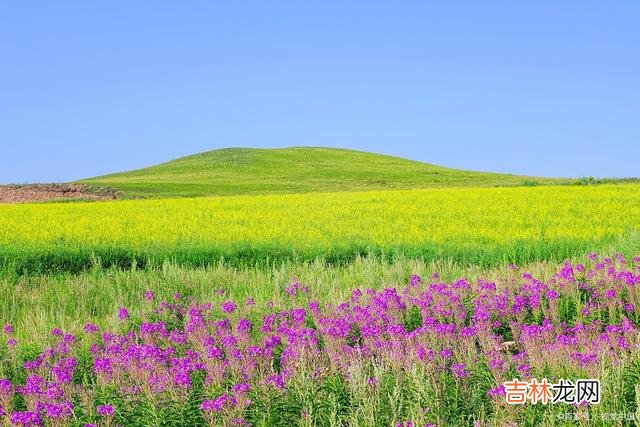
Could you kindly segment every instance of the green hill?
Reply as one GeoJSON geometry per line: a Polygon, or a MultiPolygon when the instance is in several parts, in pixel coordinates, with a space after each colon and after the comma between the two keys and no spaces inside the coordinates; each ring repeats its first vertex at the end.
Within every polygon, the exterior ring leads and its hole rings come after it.
{"type": "Polygon", "coordinates": [[[276,149],[230,148],[211,151],[184,157],[147,168],[86,179],[79,182],[91,185],[108,187],[123,191],[125,195],[133,197],[153,197],[314,192],[321,191],[357,191],[366,190],[474,186],[511,186],[558,182],[554,180],[542,178],[531,178],[514,175],[457,170],[391,156],[345,149],[305,147],[276,149]]]}

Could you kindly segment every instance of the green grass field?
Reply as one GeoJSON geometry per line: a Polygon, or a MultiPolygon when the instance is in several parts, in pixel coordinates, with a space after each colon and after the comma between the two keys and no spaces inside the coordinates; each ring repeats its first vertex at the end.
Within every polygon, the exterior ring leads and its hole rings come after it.
{"type": "Polygon", "coordinates": [[[157,197],[323,192],[444,187],[484,187],[571,183],[570,179],[554,179],[452,169],[401,158],[352,150],[328,148],[294,147],[296,148],[267,149],[233,148],[216,150],[185,157],[147,168],[86,179],[79,182],[91,185],[112,188],[123,191],[128,197],[157,197]]]}

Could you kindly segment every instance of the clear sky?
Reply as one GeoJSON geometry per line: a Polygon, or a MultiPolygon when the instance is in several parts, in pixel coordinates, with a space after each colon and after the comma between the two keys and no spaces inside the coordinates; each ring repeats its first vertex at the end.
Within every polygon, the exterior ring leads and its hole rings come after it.
{"type": "Polygon", "coordinates": [[[458,168],[554,176],[640,176],[640,1],[537,1],[521,2],[327,1],[18,1],[0,0],[0,182],[65,181],[148,165],[193,153],[223,147],[335,146],[382,152],[458,168]]]}

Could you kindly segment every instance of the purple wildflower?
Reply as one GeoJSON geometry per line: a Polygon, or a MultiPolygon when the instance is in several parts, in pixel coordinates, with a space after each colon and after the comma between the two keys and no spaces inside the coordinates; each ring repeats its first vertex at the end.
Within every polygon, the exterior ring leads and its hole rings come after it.
{"type": "Polygon", "coordinates": [[[98,326],[92,323],[87,323],[84,328],[85,333],[86,333],[90,334],[98,332],[100,329],[98,326]]]}
{"type": "Polygon", "coordinates": [[[449,349],[447,348],[445,348],[441,350],[440,355],[442,358],[447,359],[451,358],[453,356],[453,352],[449,349]]]}
{"type": "Polygon", "coordinates": [[[225,393],[217,398],[203,401],[201,405],[201,410],[205,412],[220,412],[231,400],[228,394],[225,393]]]}
{"type": "Polygon", "coordinates": [[[487,394],[490,397],[504,396],[506,394],[506,390],[504,384],[501,385],[490,390],[487,394]]]}
{"type": "Polygon", "coordinates": [[[236,393],[245,393],[249,392],[250,388],[251,388],[250,384],[246,383],[237,383],[239,384],[235,384],[232,388],[232,391],[236,393]]]}
{"type": "Polygon", "coordinates": [[[462,363],[456,363],[451,366],[451,369],[454,374],[459,378],[465,378],[470,376],[470,373],[466,370],[466,366],[462,363]]]}
{"type": "Polygon", "coordinates": [[[523,376],[528,377],[530,376],[531,366],[527,364],[523,364],[518,366],[517,371],[521,373],[523,376]]]}
{"type": "Polygon", "coordinates": [[[19,388],[19,391],[24,395],[38,395],[43,393],[44,379],[38,375],[33,374],[28,376],[26,380],[25,385],[19,388]]]}
{"type": "Polygon", "coordinates": [[[118,311],[118,316],[117,316],[119,320],[124,320],[129,319],[130,315],[128,309],[125,307],[121,307],[118,311]]]}
{"type": "Polygon", "coordinates": [[[190,388],[192,386],[192,382],[188,371],[181,369],[174,373],[174,383],[180,387],[186,389],[190,388]]]}
{"type": "Polygon", "coordinates": [[[319,314],[320,312],[320,305],[318,301],[311,301],[309,304],[309,309],[315,314],[319,314]]]}
{"type": "Polygon", "coordinates": [[[42,420],[39,413],[34,411],[26,411],[24,412],[14,412],[11,416],[11,423],[15,425],[26,427],[33,427],[42,425],[42,420]]]}
{"type": "Polygon", "coordinates": [[[46,415],[48,418],[55,419],[67,418],[71,416],[73,412],[73,404],[70,402],[64,402],[59,404],[51,403],[46,403],[45,406],[46,415]]]}
{"type": "Polygon", "coordinates": [[[231,313],[236,310],[237,306],[233,301],[226,301],[222,304],[222,308],[225,313],[231,313]]]}
{"type": "Polygon", "coordinates": [[[4,397],[8,397],[12,396],[14,392],[14,388],[12,383],[9,379],[1,378],[0,379],[0,398],[4,397]]]}
{"type": "Polygon", "coordinates": [[[275,375],[271,375],[268,379],[269,382],[279,389],[283,389],[285,386],[285,382],[283,376],[279,374],[273,374],[275,375]]]}
{"type": "Polygon", "coordinates": [[[239,320],[238,325],[238,332],[243,333],[247,333],[251,331],[252,327],[251,323],[249,319],[243,318],[239,320]]]}
{"type": "Polygon", "coordinates": [[[115,414],[115,409],[113,405],[105,404],[107,405],[98,405],[96,408],[98,414],[103,417],[113,417],[115,414]]]}

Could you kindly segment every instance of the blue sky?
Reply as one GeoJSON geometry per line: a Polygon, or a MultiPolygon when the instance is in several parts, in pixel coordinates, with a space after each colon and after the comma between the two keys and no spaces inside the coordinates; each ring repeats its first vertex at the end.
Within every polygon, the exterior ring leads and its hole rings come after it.
{"type": "Polygon", "coordinates": [[[4,2],[0,8],[0,182],[64,181],[150,165],[187,154],[229,146],[272,147],[309,145],[347,147],[398,155],[452,167],[551,176],[640,176],[640,1],[611,1],[467,2],[323,1],[235,2],[210,1],[4,2]]]}

